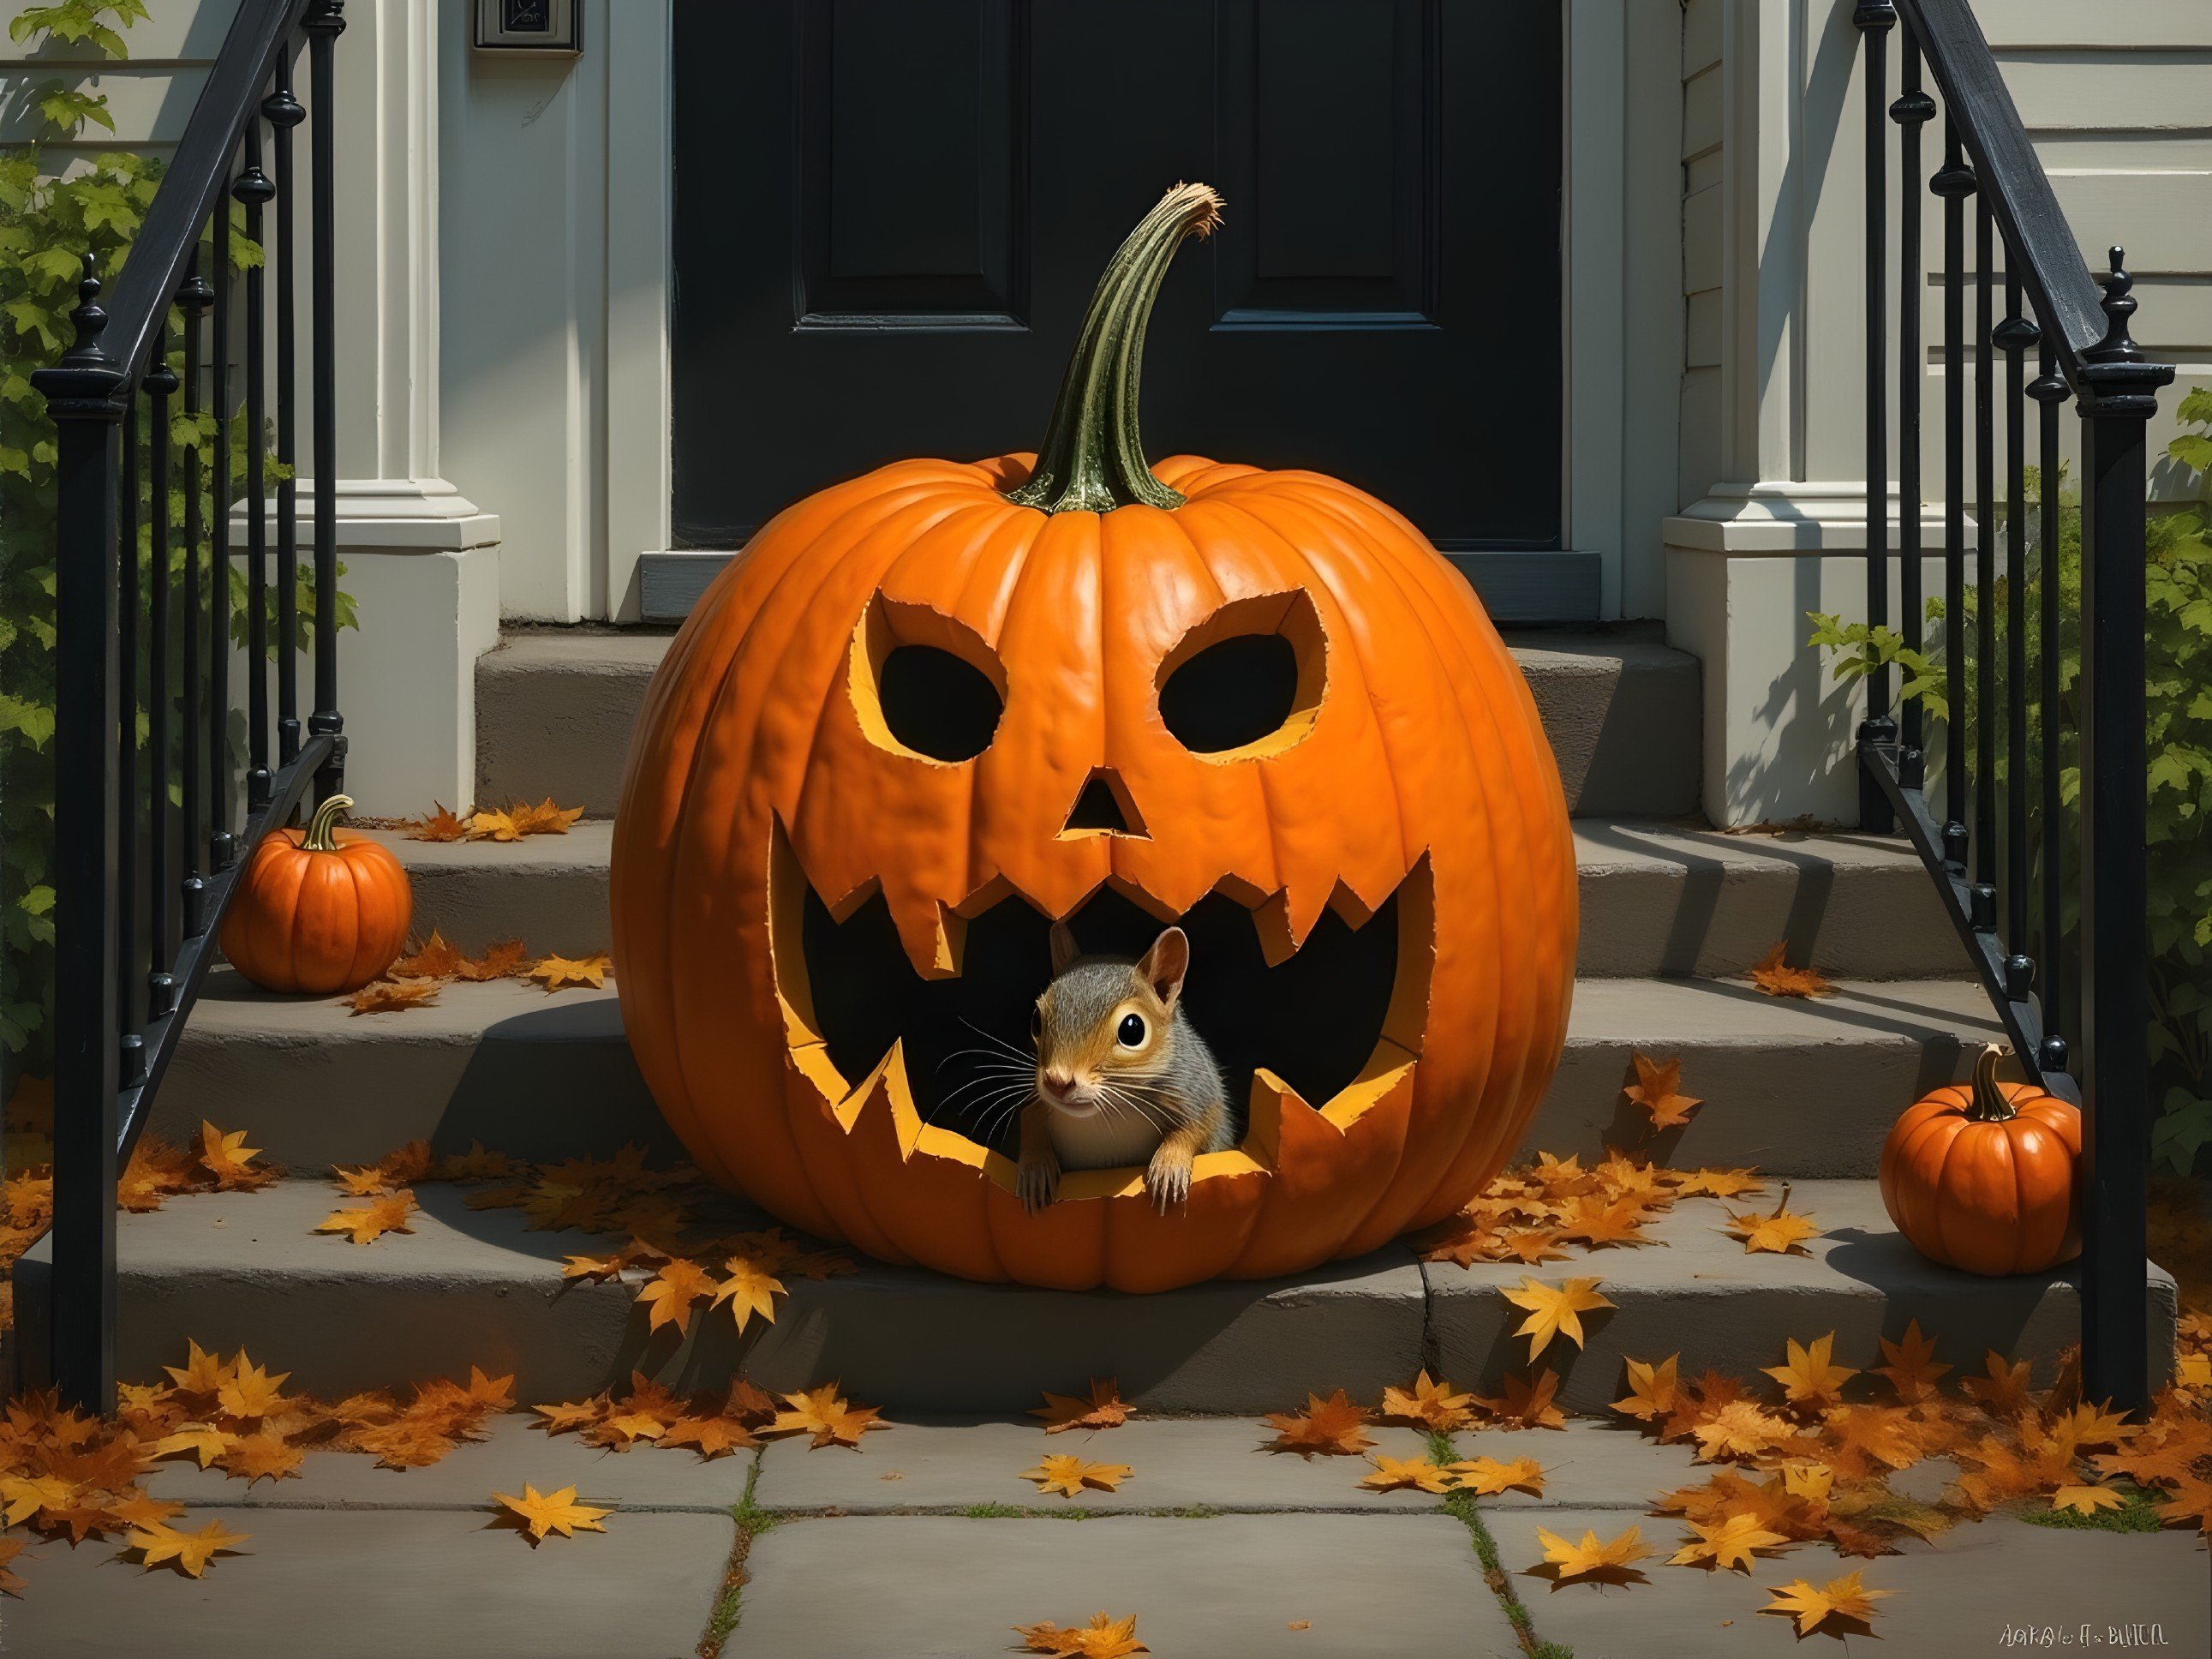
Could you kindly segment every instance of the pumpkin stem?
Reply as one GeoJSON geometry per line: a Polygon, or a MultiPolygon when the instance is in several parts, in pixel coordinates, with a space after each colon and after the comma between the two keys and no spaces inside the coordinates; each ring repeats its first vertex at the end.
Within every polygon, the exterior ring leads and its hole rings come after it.
{"type": "Polygon", "coordinates": [[[327,852],[338,850],[332,833],[338,816],[355,805],[351,798],[343,794],[332,794],[318,805],[311,817],[301,846],[307,851],[327,852]]]}
{"type": "Polygon", "coordinates": [[[1146,461],[1139,431],[1139,389],[1146,326],[1168,266],[1185,235],[1206,236],[1219,222],[1222,199],[1204,184],[1179,185],[1151,210],[1114,255],[1092,295],[1030,480],[1007,495],[1012,501],[1053,514],[1078,510],[1102,513],[1138,502],[1165,509],[1181,507],[1186,497],[1154,477],[1146,461]]]}
{"type": "Polygon", "coordinates": [[[1996,1043],[1987,1043],[1977,1062],[1972,1085],[1972,1101],[1966,1115],[1976,1121],[2001,1121],[2013,1118],[2017,1113],[1998,1085],[1996,1073],[1998,1061],[2006,1050],[1996,1043]]]}

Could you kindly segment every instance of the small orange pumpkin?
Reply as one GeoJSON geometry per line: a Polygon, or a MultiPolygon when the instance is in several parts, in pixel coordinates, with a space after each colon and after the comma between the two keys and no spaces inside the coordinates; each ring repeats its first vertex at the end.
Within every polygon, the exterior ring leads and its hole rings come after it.
{"type": "Polygon", "coordinates": [[[282,828],[264,837],[246,866],[218,936],[224,954],[244,977],[266,990],[328,995],[357,989],[386,971],[403,948],[412,918],[411,886],[401,863],[381,844],[355,836],[336,836],[335,820],[353,801],[340,793],[319,805],[305,829],[282,828]]]}
{"type": "Polygon", "coordinates": [[[1992,1276],[2039,1272],[2074,1258],[2080,1250],[2080,1202],[2076,1170],[2081,1142],[2080,1111],[2075,1105],[2031,1084],[1997,1081],[1995,1070],[2002,1049],[1986,1046],[1970,1084],[1941,1087],[1908,1109],[1890,1132],[1879,1162],[1880,1187],[1887,1212],[1900,1232],[1929,1258],[1967,1271],[1992,1276]]]}

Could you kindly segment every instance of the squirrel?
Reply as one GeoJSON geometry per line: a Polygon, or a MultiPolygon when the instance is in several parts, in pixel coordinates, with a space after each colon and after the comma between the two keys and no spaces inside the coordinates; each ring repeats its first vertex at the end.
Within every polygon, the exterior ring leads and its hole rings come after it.
{"type": "Polygon", "coordinates": [[[1186,1200],[1195,1155],[1234,1148],[1235,1133],[1218,1066],[1181,1005],[1190,957],[1189,940],[1180,927],[1166,928],[1140,959],[1083,955],[1068,926],[1055,921],[1049,934],[1054,978],[1037,1000],[1031,1025],[1036,1055],[1035,1093],[1020,1112],[1017,1194],[1031,1214],[1053,1202],[1062,1169],[1103,1169],[1146,1164],[1146,1188],[1162,1214],[1186,1200]]]}

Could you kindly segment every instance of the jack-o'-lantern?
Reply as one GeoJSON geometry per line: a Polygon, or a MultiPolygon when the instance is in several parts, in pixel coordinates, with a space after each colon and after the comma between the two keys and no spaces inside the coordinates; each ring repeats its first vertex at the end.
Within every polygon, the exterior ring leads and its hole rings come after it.
{"type": "Polygon", "coordinates": [[[654,1098],[702,1169],[796,1225],[876,1255],[981,1280],[1149,1291],[1218,1276],[1272,1276],[1364,1253],[1458,1210],[1514,1152],[1559,1058],[1569,1012],[1577,929],[1574,858],[1559,776],[1527,686],[1470,589],[1407,520],[1330,477],[1173,457],[1148,470],[1136,432],[1139,361],[1152,302],[1178,243],[1216,222],[1218,198],[1195,185],[1170,191],[1130,235],[1098,284],[1039,456],[898,462],[801,501],[764,526],[710,586],[666,653],[634,733],[612,853],[614,955],[625,1028],[654,1098]],[[1137,1169],[1069,1172],[1052,1204],[1030,1215],[1015,1194],[1012,1120],[1029,1093],[1030,1006],[1051,974],[1047,932],[1064,918],[1085,951],[1137,952],[1170,921],[1191,940],[1184,1006],[1220,1063],[1241,1129],[1237,1150],[1200,1154],[1184,1204],[1158,1213],[1137,1169]]]}

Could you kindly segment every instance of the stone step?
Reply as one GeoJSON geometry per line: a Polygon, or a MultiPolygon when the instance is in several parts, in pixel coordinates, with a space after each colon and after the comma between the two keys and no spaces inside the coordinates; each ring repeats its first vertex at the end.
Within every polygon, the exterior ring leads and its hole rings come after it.
{"type": "MultiPolygon", "coordinates": [[[[160,1212],[119,1217],[118,1376],[149,1379],[197,1341],[289,1369],[294,1388],[326,1397],[483,1368],[514,1376],[517,1395],[532,1402],[580,1398],[640,1370],[679,1389],[718,1386],[739,1367],[763,1388],[788,1390],[836,1379],[853,1399],[910,1411],[1017,1412],[1092,1376],[1118,1376],[1124,1396],[1156,1411],[1250,1413],[1276,1409],[1338,1387],[1369,1401],[1423,1366],[1489,1393],[1527,1365],[1527,1344],[1510,1334],[1524,1316],[1500,1295],[1525,1269],[1419,1264],[1401,1246],[1282,1281],[1210,1283],[1151,1297],[1082,1294],[976,1284],[865,1262],[851,1275],[793,1284],[775,1321],[739,1334],[726,1314],[701,1312],[686,1334],[649,1331],[633,1286],[562,1281],[562,1255],[604,1245],[595,1235],[529,1231],[520,1211],[467,1209],[462,1188],[422,1182],[411,1231],[363,1246],[311,1231],[340,1200],[327,1182],[291,1179],[257,1193],[173,1197],[160,1212]]],[[[1891,1230],[1871,1182],[1801,1182],[1791,1207],[1824,1229],[1803,1256],[1752,1255],[1719,1230],[1726,1207],[1711,1198],[1688,1198],[1650,1228],[1656,1248],[1606,1249],[1545,1265],[1542,1279],[1593,1274],[1614,1307],[1586,1317],[1587,1346],[1556,1343],[1544,1354],[1568,1408],[1595,1413],[1620,1394],[1624,1359],[1679,1356],[1686,1376],[1712,1367],[1742,1377],[1782,1357],[1784,1340],[1834,1334],[1837,1362],[1864,1368],[1913,1319],[1965,1360],[1989,1348],[2033,1361],[2040,1383],[2078,1333],[2079,1300],[2071,1271],[1990,1280],[1929,1264],[1891,1230]]],[[[17,1303],[26,1356],[46,1352],[51,1246],[43,1241],[17,1267],[17,1303]]],[[[2146,1267],[2153,1386],[2171,1367],[2176,1303],[2172,1279],[2146,1267]]]]}
{"type": "MultiPolygon", "coordinates": [[[[271,997],[221,968],[210,975],[155,1102],[153,1131],[174,1141],[194,1138],[203,1120],[246,1129],[271,1162],[307,1170],[372,1160],[413,1138],[458,1152],[472,1141],[538,1161],[606,1153],[631,1140],[672,1158],[678,1149],[648,1095],[624,1038],[614,988],[548,992],[520,981],[446,986],[434,1004],[392,1013],[353,1015],[342,1001],[271,997]]],[[[1915,1097],[1969,1073],[1972,1056],[2000,1030],[1974,981],[1840,982],[1836,995],[1814,1000],[1769,999],[1740,981],[1589,980],[1578,983],[1565,1054],[1522,1150],[1601,1156],[1604,1144],[1640,1145],[1676,1166],[1750,1164],[1791,1176],[1871,1176],[1888,1126],[1915,1097]],[[1683,1058],[1684,1091],[1704,1099],[1687,1124],[1644,1141],[1639,1111],[1621,1097],[1635,1052],[1683,1058]]]]}
{"type": "MultiPolygon", "coordinates": [[[[1744,835],[1644,821],[1582,818],[1574,823],[1582,916],[1577,971],[1583,979],[1674,975],[1740,976],[1778,940],[1790,940],[1792,962],[1808,961],[1832,976],[1858,979],[1937,979],[1966,975],[1970,961],[1919,859],[1900,841],[1848,834],[1744,835]]],[[[415,887],[417,933],[434,927],[459,948],[475,952],[494,939],[521,937],[535,950],[576,956],[609,948],[608,866],[612,824],[605,821],[580,823],[565,835],[530,836],[518,842],[425,842],[393,831],[374,831],[407,866],[415,887]]]]}
{"type": "MultiPolygon", "coordinates": [[[[1697,811],[1701,761],[1700,669],[1697,659],[1629,628],[1607,635],[1510,629],[1505,636],[1528,680],[1559,764],[1571,809],[1579,816],[1681,817],[1697,811]]],[[[617,805],[629,732],[647,685],[673,635],[634,629],[510,629],[477,668],[477,788],[483,804],[552,796],[594,817],[611,817],[617,805]]]]}

